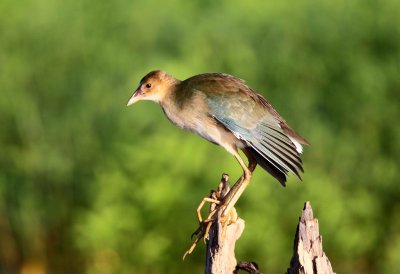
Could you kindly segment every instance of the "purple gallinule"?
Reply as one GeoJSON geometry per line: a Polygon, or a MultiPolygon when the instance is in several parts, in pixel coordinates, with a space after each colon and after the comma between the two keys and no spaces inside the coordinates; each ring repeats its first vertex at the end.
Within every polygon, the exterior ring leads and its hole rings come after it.
{"type": "Polygon", "coordinates": [[[161,70],[149,72],[140,82],[139,86],[128,102],[128,106],[140,100],[150,100],[159,104],[167,117],[172,123],[179,127],[193,132],[213,143],[221,146],[236,158],[243,170],[243,174],[222,201],[221,206],[225,207],[223,216],[227,216],[251,180],[252,173],[258,164],[285,186],[286,178],[289,171],[301,180],[299,172],[303,172],[301,156],[302,150],[302,145],[308,145],[307,141],[288,126],[285,121],[265,98],[255,92],[240,79],[224,73],[208,73],[197,75],[181,81],[161,70]],[[241,149],[248,159],[248,166],[237,151],[241,149]]]}

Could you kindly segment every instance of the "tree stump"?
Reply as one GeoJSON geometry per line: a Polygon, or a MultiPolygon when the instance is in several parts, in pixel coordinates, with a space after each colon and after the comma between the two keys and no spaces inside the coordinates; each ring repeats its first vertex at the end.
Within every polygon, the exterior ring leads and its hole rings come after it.
{"type": "MultiPolygon", "coordinates": [[[[206,240],[206,257],[205,274],[221,274],[232,273],[236,270],[237,262],[235,256],[235,244],[243,232],[245,225],[245,221],[238,217],[234,208],[232,210],[234,211],[229,224],[224,228],[220,220],[222,212],[215,204],[210,204],[210,212],[217,208],[216,219],[211,226],[208,236],[208,240],[206,240]]],[[[223,198],[225,194],[229,192],[229,178],[227,174],[223,174],[222,178],[214,197],[220,197],[219,199],[223,198]]]]}
{"type": "MultiPolygon", "coordinates": [[[[216,215],[216,219],[212,224],[206,240],[206,259],[205,274],[236,274],[240,269],[252,274],[261,274],[256,263],[252,262],[240,261],[238,264],[235,255],[235,244],[244,230],[245,226],[244,220],[238,217],[236,210],[233,207],[228,224],[225,228],[226,223],[221,222],[221,217],[223,209],[219,209],[215,203],[210,204],[210,212],[217,210],[216,215]]],[[[211,192],[210,198],[221,201],[230,190],[229,177],[227,174],[223,174],[217,190],[211,192]]]]}
{"type": "Polygon", "coordinates": [[[313,213],[310,202],[306,202],[303,209],[301,217],[299,219],[299,223],[297,227],[294,244],[294,252],[287,274],[335,274],[332,269],[331,263],[323,250],[322,243],[322,237],[319,233],[319,229],[318,220],[313,217],[313,213]]]}

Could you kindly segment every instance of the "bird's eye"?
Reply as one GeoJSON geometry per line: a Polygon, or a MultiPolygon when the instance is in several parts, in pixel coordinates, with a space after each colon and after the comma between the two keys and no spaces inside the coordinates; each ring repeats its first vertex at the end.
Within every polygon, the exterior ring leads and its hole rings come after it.
{"type": "Polygon", "coordinates": [[[152,84],[151,86],[151,83],[148,83],[144,86],[147,88],[151,88],[152,84]]]}

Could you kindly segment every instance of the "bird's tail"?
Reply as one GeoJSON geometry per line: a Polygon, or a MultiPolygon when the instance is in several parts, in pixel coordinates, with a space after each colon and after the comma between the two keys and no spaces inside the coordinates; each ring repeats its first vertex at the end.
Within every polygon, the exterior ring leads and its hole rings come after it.
{"type": "Polygon", "coordinates": [[[269,173],[275,178],[284,186],[286,186],[286,174],[277,168],[272,164],[252,147],[246,147],[245,149],[256,161],[258,165],[259,165],[269,173]]]}

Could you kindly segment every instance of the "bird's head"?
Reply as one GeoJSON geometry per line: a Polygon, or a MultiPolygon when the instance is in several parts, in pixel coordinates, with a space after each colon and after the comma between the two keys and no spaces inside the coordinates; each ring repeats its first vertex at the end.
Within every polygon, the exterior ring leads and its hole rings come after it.
{"type": "Polygon", "coordinates": [[[160,70],[156,70],[149,73],[142,78],[138,87],[129,100],[127,106],[131,105],[141,100],[148,100],[153,101],[158,103],[162,101],[165,96],[171,89],[175,85],[178,80],[173,77],[165,72],[160,70]]]}

